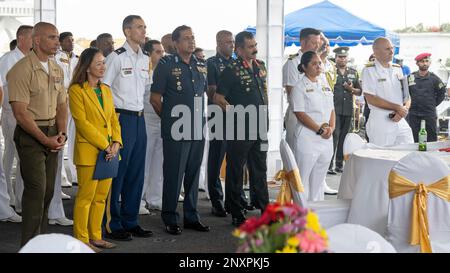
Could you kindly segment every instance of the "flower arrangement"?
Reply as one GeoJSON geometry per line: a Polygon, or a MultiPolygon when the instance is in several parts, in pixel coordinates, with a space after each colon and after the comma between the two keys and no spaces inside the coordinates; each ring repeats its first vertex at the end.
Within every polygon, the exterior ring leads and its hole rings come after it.
{"type": "Polygon", "coordinates": [[[302,208],[295,204],[287,204],[281,205],[278,203],[273,203],[268,205],[261,217],[254,217],[250,218],[232,233],[241,240],[237,252],[240,253],[322,253],[328,251],[328,238],[326,232],[321,226],[317,214],[308,209],[302,208]]]}

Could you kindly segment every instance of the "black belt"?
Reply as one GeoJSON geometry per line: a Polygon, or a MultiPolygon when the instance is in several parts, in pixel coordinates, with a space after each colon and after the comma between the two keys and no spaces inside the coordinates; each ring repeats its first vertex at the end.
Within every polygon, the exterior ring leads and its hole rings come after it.
{"type": "Polygon", "coordinates": [[[141,111],[133,111],[122,109],[116,109],[118,108],[115,109],[116,113],[132,115],[137,116],[139,117],[143,115],[143,110],[141,111]]]}

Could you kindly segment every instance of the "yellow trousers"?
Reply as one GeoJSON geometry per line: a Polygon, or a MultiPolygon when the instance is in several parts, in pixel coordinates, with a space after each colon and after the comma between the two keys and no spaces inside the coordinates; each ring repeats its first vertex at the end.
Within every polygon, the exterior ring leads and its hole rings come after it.
{"type": "Polygon", "coordinates": [[[74,208],[74,237],[81,241],[86,243],[90,240],[102,240],[102,232],[101,227],[105,209],[106,200],[109,193],[112,182],[112,179],[100,180],[93,180],[92,178],[95,170],[95,166],[81,166],[77,165],[78,185],[78,190],[75,201],[74,208]]]}

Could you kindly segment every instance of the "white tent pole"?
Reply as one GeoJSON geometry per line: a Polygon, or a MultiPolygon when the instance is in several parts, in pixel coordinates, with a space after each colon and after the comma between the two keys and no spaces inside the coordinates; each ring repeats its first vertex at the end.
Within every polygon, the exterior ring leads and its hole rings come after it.
{"type": "Polygon", "coordinates": [[[282,76],[282,72],[284,45],[284,0],[257,0],[257,16],[256,39],[258,43],[258,58],[263,59],[266,63],[268,70],[268,87],[269,109],[269,132],[268,136],[269,142],[268,159],[267,163],[268,167],[268,180],[273,179],[276,173],[282,166],[279,149],[279,145],[281,140],[283,128],[283,99],[282,76]]]}

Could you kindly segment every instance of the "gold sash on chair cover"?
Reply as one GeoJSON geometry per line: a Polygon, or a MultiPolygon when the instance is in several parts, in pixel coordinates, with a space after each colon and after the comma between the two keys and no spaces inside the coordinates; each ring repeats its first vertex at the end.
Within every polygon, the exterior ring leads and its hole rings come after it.
{"type": "Polygon", "coordinates": [[[282,181],[280,191],[277,197],[277,201],[282,205],[287,203],[291,203],[293,200],[293,193],[291,189],[293,189],[298,192],[305,192],[301,181],[300,174],[298,169],[295,169],[287,173],[284,169],[280,171],[276,174],[275,181],[282,181]]]}
{"type": "Polygon", "coordinates": [[[429,230],[427,210],[427,198],[429,192],[433,193],[440,198],[447,201],[450,201],[450,176],[445,177],[434,183],[427,186],[424,183],[416,184],[393,171],[391,171],[389,175],[389,195],[390,199],[398,197],[413,191],[415,191],[412,207],[411,228],[411,232],[410,245],[420,245],[421,251],[423,253],[431,253],[432,251],[429,235],[429,230]]]}

